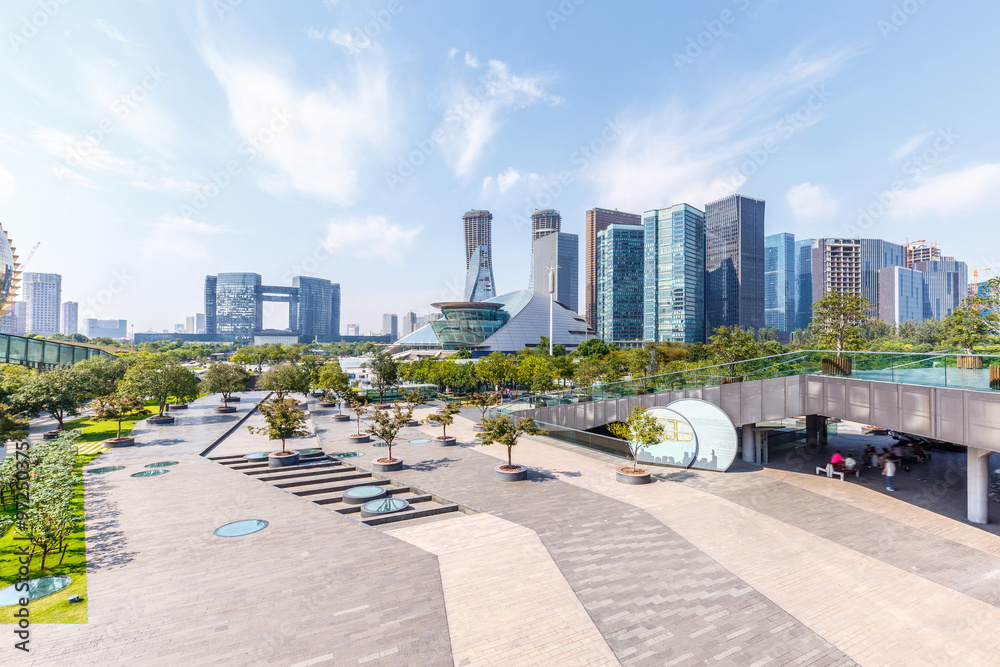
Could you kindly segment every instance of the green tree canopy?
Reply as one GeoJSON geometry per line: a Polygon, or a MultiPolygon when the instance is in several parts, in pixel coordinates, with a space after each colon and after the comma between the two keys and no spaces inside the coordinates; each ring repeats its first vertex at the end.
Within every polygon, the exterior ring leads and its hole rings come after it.
{"type": "Polygon", "coordinates": [[[839,355],[842,351],[863,349],[864,339],[861,334],[861,327],[869,321],[871,317],[866,313],[873,307],[866,298],[859,294],[842,293],[833,290],[814,304],[811,328],[818,344],[825,349],[835,350],[839,355]]]}
{"type": "Polygon", "coordinates": [[[448,426],[453,424],[455,415],[459,413],[460,407],[458,403],[446,403],[442,413],[434,413],[426,417],[428,421],[441,425],[443,429],[442,437],[447,438],[446,430],[448,426]]]}
{"type": "Polygon", "coordinates": [[[371,373],[371,383],[373,388],[378,392],[380,405],[383,401],[385,392],[395,387],[400,382],[399,373],[399,362],[394,359],[391,355],[384,351],[380,351],[374,355],[366,364],[371,373]]]}
{"type": "Polygon", "coordinates": [[[262,373],[257,383],[258,388],[275,393],[274,397],[279,400],[285,399],[289,394],[296,393],[307,394],[310,386],[310,370],[290,361],[285,361],[271,367],[262,373]]]}
{"type": "Polygon", "coordinates": [[[307,417],[305,411],[300,408],[295,400],[288,398],[273,398],[259,404],[258,409],[265,420],[265,425],[261,427],[247,426],[250,433],[266,435],[269,440],[281,440],[281,453],[286,453],[286,439],[297,436],[302,437],[309,435],[306,425],[307,417]]]}
{"type": "Polygon", "coordinates": [[[94,414],[99,420],[109,420],[117,422],[117,433],[116,438],[121,439],[122,421],[147,415],[149,411],[145,408],[144,400],[140,397],[123,393],[117,392],[95,399],[94,414]]]}
{"type": "Polygon", "coordinates": [[[633,461],[632,473],[637,472],[637,456],[640,451],[662,440],[665,430],[662,424],[642,405],[635,405],[628,419],[624,422],[615,422],[608,424],[608,429],[613,435],[627,442],[633,461]]]}
{"type": "Polygon", "coordinates": [[[59,366],[34,376],[12,397],[13,408],[36,416],[42,411],[47,412],[57,420],[59,430],[63,430],[65,416],[77,416],[90,397],[80,375],[69,366],[59,366]]]}
{"type": "Polygon", "coordinates": [[[120,390],[127,395],[156,399],[159,408],[158,415],[162,416],[170,396],[187,397],[197,394],[197,377],[176,359],[163,353],[139,353],[130,363],[119,385],[120,390]]]}
{"type": "Polygon", "coordinates": [[[244,390],[249,376],[242,366],[229,362],[213,362],[206,371],[203,378],[202,387],[204,391],[211,393],[219,393],[223,396],[224,405],[228,406],[228,402],[233,394],[244,390]]]}
{"type": "Polygon", "coordinates": [[[376,408],[371,411],[371,424],[366,432],[374,436],[385,444],[388,449],[386,462],[394,462],[395,460],[392,455],[392,444],[399,431],[412,419],[413,410],[408,408],[404,409],[397,403],[392,409],[376,408]]]}
{"type": "Polygon", "coordinates": [[[529,417],[519,419],[511,416],[504,416],[493,418],[487,418],[483,423],[483,432],[480,437],[481,445],[488,445],[498,444],[507,447],[508,459],[507,468],[513,468],[512,459],[512,449],[523,435],[536,435],[544,432],[535,425],[533,418],[529,417]]]}
{"type": "Polygon", "coordinates": [[[733,377],[740,375],[738,362],[753,359],[759,356],[759,344],[751,333],[736,326],[729,327],[725,326],[716,328],[711,337],[708,349],[713,364],[730,364],[727,368],[727,374],[733,377]]]}

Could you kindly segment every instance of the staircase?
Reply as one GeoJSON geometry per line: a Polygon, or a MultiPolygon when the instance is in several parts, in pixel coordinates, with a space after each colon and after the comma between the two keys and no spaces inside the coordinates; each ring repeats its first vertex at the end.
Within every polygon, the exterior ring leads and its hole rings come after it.
{"type": "Polygon", "coordinates": [[[353,519],[365,525],[376,526],[460,512],[472,513],[468,509],[412,487],[397,484],[390,480],[344,463],[335,457],[319,452],[301,456],[299,465],[277,468],[269,468],[267,462],[248,462],[243,455],[207,457],[220,464],[353,519]],[[401,511],[370,517],[361,517],[361,504],[346,504],[342,495],[349,489],[364,486],[382,486],[388,491],[388,497],[406,500],[410,506],[401,511]]]}

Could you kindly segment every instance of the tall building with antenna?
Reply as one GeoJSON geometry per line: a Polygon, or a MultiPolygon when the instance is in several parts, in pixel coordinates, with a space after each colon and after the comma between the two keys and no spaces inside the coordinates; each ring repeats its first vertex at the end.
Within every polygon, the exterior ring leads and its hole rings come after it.
{"type": "Polygon", "coordinates": [[[494,297],[496,293],[492,262],[491,228],[492,214],[487,210],[470,210],[463,215],[466,268],[467,273],[464,300],[469,301],[480,301],[494,297]]]}

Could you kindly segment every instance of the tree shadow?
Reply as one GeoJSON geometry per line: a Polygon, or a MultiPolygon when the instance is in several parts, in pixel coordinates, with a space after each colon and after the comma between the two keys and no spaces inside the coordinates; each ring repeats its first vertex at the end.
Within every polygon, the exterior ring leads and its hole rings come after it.
{"type": "Polygon", "coordinates": [[[88,480],[89,486],[87,490],[88,502],[86,533],[87,557],[87,571],[91,572],[112,567],[121,567],[134,561],[135,552],[127,551],[128,539],[121,529],[118,517],[121,512],[106,490],[108,482],[88,480]]]}
{"type": "Polygon", "coordinates": [[[143,447],[162,446],[168,446],[187,443],[187,441],[183,439],[176,439],[160,439],[150,442],[138,442],[133,446],[137,448],[143,447]]]}
{"type": "Polygon", "coordinates": [[[408,465],[407,468],[411,470],[422,471],[432,471],[441,468],[446,468],[459,461],[460,459],[444,458],[434,460],[424,461],[416,464],[408,465]]]}
{"type": "Polygon", "coordinates": [[[663,474],[657,473],[652,476],[663,481],[674,482],[680,483],[698,477],[698,475],[687,470],[663,474]]]}
{"type": "MultiPolygon", "coordinates": [[[[582,473],[578,471],[571,471],[553,470],[542,468],[531,468],[530,471],[535,473],[537,476],[552,479],[558,479],[558,477],[565,477],[578,478],[582,476],[582,473]]],[[[531,476],[529,472],[529,479],[531,476]]]]}

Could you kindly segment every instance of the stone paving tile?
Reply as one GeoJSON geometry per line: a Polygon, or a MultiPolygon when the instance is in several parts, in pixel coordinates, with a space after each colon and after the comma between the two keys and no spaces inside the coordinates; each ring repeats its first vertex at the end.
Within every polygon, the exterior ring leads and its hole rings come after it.
{"type": "Polygon", "coordinates": [[[452,665],[450,639],[436,556],[198,456],[177,451],[199,447],[193,442],[190,447],[162,446],[109,451],[99,464],[125,463],[127,470],[87,479],[88,549],[92,559],[88,575],[89,625],[32,626],[34,650],[28,664],[108,665],[183,664],[288,664],[325,656],[326,664],[417,665],[452,665]],[[248,518],[265,518],[272,523],[256,535],[229,539],[212,536],[212,530],[226,522],[248,518]],[[134,479],[127,474],[156,459],[165,448],[180,462],[162,477],[134,479]]]}
{"type": "MultiPolygon", "coordinates": [[[[800,656],[815,650],[841,660],[844,655],[662,523],[636,507],[554,479],[554,474],[575,474],[550,467],[527,483],[509,484],[492,481],[492,469],[498,462],[491,456],[463,447],[440,448],[430,444],[408,444],[418,433],[435,434],[438,429],[422,428],[401,433],[400,445],[393,450],[412,466],[390,476],[485,513],[489,513],[533,529],[623,665],[699,664],[737,646],[734,659],[746,664],[790,649],[800,656]],[[725,636],[748,625],[754,626],[754,644],[739,636],[729,639],[725,636]],[[791,622],[780,634],[771,634],[771,629],[791,622]]],[[[321,419],[316,422],[326,450],[338,448],[349,428],[321,419]]],[[[466,442],[472,441],[471,422],[453,429],[466,442]]],[[[503,448],[493,451],[494,456],[506,456],[503,448]]]]}
{"type": "Polygon", "coordinates": [[[437,555],[440,566],[454,659],[459,667],[483,664],[534,665],[615,665],[619,663],[535,533],[524,527],[487,514],[474,514],[444,522],[410,527],[406,524],[387,533],[437,555]]]}

